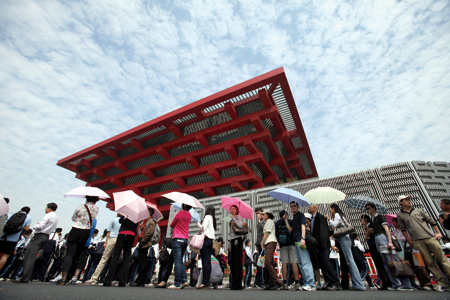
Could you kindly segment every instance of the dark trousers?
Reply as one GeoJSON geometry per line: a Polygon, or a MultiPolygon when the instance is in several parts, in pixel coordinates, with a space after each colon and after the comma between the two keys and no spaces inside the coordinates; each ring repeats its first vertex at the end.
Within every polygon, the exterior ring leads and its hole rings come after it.
{"type": "Polygon", "coordinates": [[[203,279],[202,284],[206,286],[210,286],[211,265],[211,254],[213,249],[212,248],[212,240],[205,236],[204,241],[203,247],[200,251],[202,261],[203,275],[203,279]]]}
{"type": "Polygon", "coordinates": [[[158,280],[158,284],[162,282],[165,282],[167,285],[167,282],[171,274],[173,267],[174,262],[173,257],[172,255],[169,255],[166,261],[165,261],[161,263],[159,275],[158,280]]]}
{"type": "Polygon", "coordinates": [[[85,271],[85,274],[88,274],[82,279],[85,281],[89,281],[92,276],[94,273],[102,257],[102,253],[98,254],[99,253],[96,253],[92,255],[91,264],[89,271],[85,271]]]}
{"type": "Polygon", "coordinates": [[[137,273],[138,275],[136,279],[136,284],[142,285],[145,284],[145,279],[147,271],[148,261],[148,257],[147,257],[150,247],[143,248],[141,247],[142,243],[140,243],[138,250],[138,269],[137,273]]]}
{"type": "Polygon", "coordinates": [[[138,271],[139,263],[138,259],[137,258],[133,258],[131,263],[129,269],[128,283],[131,284],[135,283],[136,276],[138,271]]]}
{"type": "Polygon", "coordinates": [[[232,257],[230,266],[232,275],[232,280],[230,284],[230,288],[234,290],[242,290],[243,264],[243,242],[241,237],[231,240],[231,249],[232,257]]]}
{"type": "Polygon", "coordinates": [[[130,261],[131,251],[135,236],[126,234],[119,234],[116,243],[112,260],[106,277],[104,283],[105,286],[110,286],[113,279],[115,275],[119,262],[120,256],[123,249],[123,265],[121,274],[119,282],[119,286],[125,287],[128,280],[130,261]]]}
{"type": "Polygon", "coordinates": [[[393,285],[392,284],[386,273],[384,266],[383,260],[378,251],[376,245],[371,245],[373,246],[369,246],[369,251],[371,255],[373,261],[377,270],[378,274],[381,278],[382,282],[382,287],[385,288],[390,287],[393,285]]]}
{"type": "Polygon", "coordinates": [[[85,256],[87,251],[87,247],[84,246],[86,242],[67,242],[67,250],[63,260],[62,269],[63,273],[65,271],[70,271],[73,265],[75,266],[75,269],[83,269],[86,261],[86,257],[85,256]]]}
{"type": "Polygon", "coordinates": [[[50,236],[46,234],[42,234],[38,233],[32,238],[27,247],[27,248],[24,259],[24,264],[23,275],[21,280],[24,281],[30,281],[34,267],[35,262],[36,260],[36,256],[40,249],[48,242],[49,237],[50,236]]]}
{"type": "Polygon", "coordinates": [[[330,247],[325,247],[325,249],[322,249],[324,248],[319,249],[319,261],[324,279],[330,286],[340,286],[339,278],[336,275],[329,259],[330,251],[330,247]]]}
{"type": "Polygon", "coordinates": [[[155,268],[156,262],[156,258],[151,258],[149,257],[147,261],[147,270],[145,278],[145,284],[150,284],[152,280],[153,275],[155,268]]]}
{"type": "Polygon", "coordinates": [[[32,279],[37,279],[42,282],[45,281],[45,274],[47,270],[48,266],[50,262],[52,253],[44,253],[42,257],[42,259],[36,260],[35,265],[33,272],[32,279]]]}

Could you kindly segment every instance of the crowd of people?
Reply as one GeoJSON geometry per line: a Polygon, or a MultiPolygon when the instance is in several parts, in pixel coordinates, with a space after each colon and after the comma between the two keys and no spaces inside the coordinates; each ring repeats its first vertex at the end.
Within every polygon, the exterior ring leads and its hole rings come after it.
{"type": "MultiPolygon", "coordinates": [[[[203,244],[200,250],[189,247],[189,225],[191,221],[190,206],[184,204],[169,224],[171,236],[161,240],[161,229],[153,217],[155,209],[148,207],[149,217],[137,223],[119,214],[111,220],[101,236],[96,228],[96,220],[99,210],[97,205],[98,197],[86,195],[86,202],[77,207],[72,216],[73,225],[69,233],[63,236],[62,229],[58,227],[57,204],[51,203],[46,204],[44,217],[31,228],[30,208],[25,206],[19,212],[0,217],[0,227],[2,234],[0,240],[0,280],[11,280],[16,283],[27,283],[33,280],[54,282],[58,285],[73,284],[84,284],[123,287],[127,286],[181,289],[190,286],[198,289],[223,288],[223,276],[225,268],[229,267],[229,289],[234,290],[250,289],[315,291],[319,289],[331,291],[343,290],[366,291],[364,280],[370,290],[411,291],[417,289],[441,291],[450,290],[450,264],[443,251],[450,251],[449,245],[443,246],[438,242],[442,235],[436,222],[423,211],[411,206],[411,196],[398,196],[399,208],[396,218],[392,218],[392,232],[385,216],[377,212],[377,207],[370,202],[365,205],[366,214],[361,215],[365,241],[377,271],[377,279],[373,283],[369,273],[369,267],[364,254],[366,250],[355,232],[337,235],[338,229],[348,225],[347,218],[337,203],[329,205],[329,214],[322,215],[315,204],[310,206],[307,213],[300,212],[298,203],[294,201],[289,204],[292,220],[284,209],[276,217],[271,209],[256,208],[256,242],[254,250],[245,230],[247,225],[239,213],[239,206],[233,205],[230,209],[231,219],[229,224],[228,248],[225,252],[223,237],[216,237],[217,225],[214,206],[206,206],[204,219],[196,224],[204,236],[203,244]],[[413,277],[393,276],[388,264],[405,259],[409,261],[418,280],[418,285],[413,277]],[[275,254],[278,247],[281,264],[281,281],[276,270],[275,254]],[[425,265],[414,263],[413,254],[420,255],[425,265]],[[158,261],[160,266],[158,276],[152,284],[155,267],[158,261]],[[172,285],[167,284],[173,269],[175,279],[172,285]],[[252,285],[252,277],[254,266],[257,271],[252,285]],[[190,269],[190,279],[188,283],[186,269],[190,269]],[[433,286],[431,276],[438,283],[433,286]]],[[[443,199],[440,206],[445,213],[439,217],[443,228],[449,229],[450,200],[443,199]]]]}

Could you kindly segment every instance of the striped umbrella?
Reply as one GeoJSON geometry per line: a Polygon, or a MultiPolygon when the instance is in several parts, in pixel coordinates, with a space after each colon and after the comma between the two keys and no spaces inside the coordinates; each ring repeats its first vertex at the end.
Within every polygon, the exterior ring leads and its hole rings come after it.
{"type": "Polygon", "coordinates": [[[358,195],[345,200],[344,201],[349,207],[355,209],[363,211],[365,211],[365,205],[369,203],[374,204],[376,208],[377,213],[383,214],[387,214],[388,209],[384,204],[377,200],[369,197],[368,196],[364,196],[358,195]]]}

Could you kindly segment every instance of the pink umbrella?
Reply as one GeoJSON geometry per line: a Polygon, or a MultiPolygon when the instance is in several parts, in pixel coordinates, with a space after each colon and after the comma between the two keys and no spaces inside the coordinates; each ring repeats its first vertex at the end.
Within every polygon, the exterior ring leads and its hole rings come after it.
{"type": "Polygon", "coordinates": [[[145,199],[139,196],[130,190],[121,192],[113,193],[114,198],[115,210],[117,212],[129,219],[135,223],[136,223],[149,217],[149,214],[145,200],[145,199]]]}
{"type": "Polygon", "coordinates": [[[392,225],[392,220],[393,218],[397,218],[397,215],[395,214],[386,214],[385,216],[387,221],[389,225],[392,225]]]}
{"type": "Polygon", "coordinates": [[[157,220],[155,221],[157,222],[163,219],[163,215],[162,214],[159,210],[156,205],[146,202],[147,207],[152,208],[154,210],[153,219],[157,220]]]}
{"type": "Polygon", "coordinates": [[[236,205],[239,209],[239,215],[243,218],[251,220],[253,219],[253,210],[251,206],[240,199],[241,198],[235,197],[229,197],[225,196],[220,198],[222,202],[221,206],[228,211],[230,211],[231,206],[236,205]]]}

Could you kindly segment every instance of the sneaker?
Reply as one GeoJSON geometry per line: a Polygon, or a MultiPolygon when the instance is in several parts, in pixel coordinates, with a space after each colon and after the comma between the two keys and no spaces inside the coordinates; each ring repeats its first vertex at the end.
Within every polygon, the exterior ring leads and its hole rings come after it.
{"type": "Polygon", "coordinates": [[[246,288],[245,286],[245,290],[249,290],[253,288],[251,286],[247,286],[246,288]]]}
{"type": "MultiPolygon", "coordinates": [[[[444,288],[441,286],[436,286],[434,289],[435,291],[440,292],[444,292],[444,288]]],[[[428,288],[428,291],[431,291],[431,288],[430,287],[423,287],[424,291],[426,289],[424,288],[428,288]]]]}
{"type": "Polygon", "coordinates": [[[374,286],[370,287],[370,290],[378,290],[378,288],[374,286]]]}
{"type": "Polygon", "coordinates": [[[50,281],[50,282],[55,283],[63,278],[61,277],[63,276],[59,275],[57,277],[51,280],[50,281]]]}
{"type": "Polygon", "coordinates": [[[374,285],[373,286],[378,289],[381,289],[380,284],[379,286],[376,282],[372,284],[374,285]]]}
{"type": "Polygon", "coordinates": [[[184,283],[181,285],[181,289],[182,289],[188,286],[189,285],[186,281],[186,283],[184,283]]]}
{"type": "Polygon", "coordinates": [[[293,285],[292,283],[289,287],[288,285],[288,290],[296,290],[296,287],[294,282],[293,285]]]}
{"type": "Polygon", "coordinates": [[[5,281],[5,278],[0,278],[0,281],[5,281]]]}
{"type": "Polygon", "coordinates": [[[390,291],[396,291],[397,289],[398,288],[388,287],[387,286],[387,290],[390,291]]]}
{"type": "Polygon", "coordinates": [[[218,287],[219,289],[223,289],[225,287],[223,285],[219,285],[218,287]]]}
{"type": "Polygon", "coordinates": [[[77,279],[76,284],[83,284],[83,281],[78,280],[77,279]]]}
{"type": "Polygon", "coordinates": [[[151,283],[149,284],[145,284],[145,287],[153,287],[155,286],[151,283]]]}
{"type": "Polygon", "coordinates": [[[68,283],[69,284],[76,285],[77,283],[77,279],[76,278],[72,278],[68,283]]]}
{"type": "Polygon", "coordinates": [[[181,287],[178,287],[174,285],[171,285],[167,288],[170,289],[181,289],[181,287]]]}
{"type": "Polygon", "coordinates": [[[92,285],[96,285],[99,283],[97,281],[93,280],[91,280],[89,284],[92,285]]]}
{"type": "Polygon", "coordinates": [[[305,285],[301,288],[305,291],[316,291],[316,288],[313,287],[308,285],[305,285]]]}
{"type": "Polygon", "coordinates": [[[404,288],[400,287],[395,290],[400,291],[414,291],[414,289],[412,288],[404,288]]]}
{"type": "Polygon", "coordinates": [[[287,283],[284,284],[283,283],[280,289],[281,290],[289,290],[289,285],[288,287],[287,283]]]}

